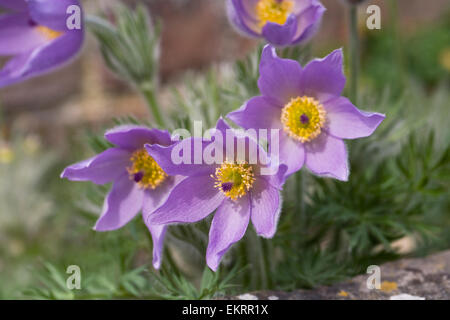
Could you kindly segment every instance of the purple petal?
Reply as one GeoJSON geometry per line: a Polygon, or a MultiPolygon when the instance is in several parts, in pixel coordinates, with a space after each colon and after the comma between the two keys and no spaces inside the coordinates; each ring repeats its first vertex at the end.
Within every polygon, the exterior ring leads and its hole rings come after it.
{"type": "Polygon", "coordinates": [[[266,45],[263,50],[260,65],[260,76],[258,80],[258,86],[261,92],[264,96],[271,97],[277,101],[280,106],[283,106],[288,103],[291,99],[299,96],[301,92],[300,88],[301,82],[302,69],[299,63],[296,61],[288,59],[282,59],[278,58],[275,49],[271,45],[266,45]]]}
{"type": "Polygon", "coordinates": [[[208,266],[214,271],[216,271],[222,257],[232,245],[241,239],[245,234],[249,221],[251,211],[249,197],[245,196],[235,201],[228,199],[224,201],[215,214],[212,222],[209,234],[209,242],[206,255],[208,266]]]}
{"type": "Polygon", "coordinates": [[[217,148],[222,147],[224,156],[221,162],[227,159],[234,159],[235,161],[239,161],[243,160],[249,162],[250,159],[255,160],[252,164],[256,164],[257,160],[265,161],[267,156],[264,150],[260,147],[256,141],[257,137],[257,131],[254,136],[248,132],[238,129],[232,129],[221,117],[216,124],[216,128],[222,135],[222,139],[216,143],[217,148]],[[240,146],[244,146],[244,148],[240,150],[240,146]]]}
{"type": "Polygon", "coordinates": [[[231,129],[231,128],[222,117],[219,117],[218,122],[217,120],[215,128],[218,130],[225,136],[227,132],[227,130],[231,129]]]}
{"type": "Polygon", "coordinates": [[[258,21],[255,19],[253,10],[249,9],[249,5],[253,2],[255,7],[258,0],[243,1],[241,0],[227,0],[226,4],[227,14],[232,26],[234,26],[238,32],[242,33],[247,36],[254,37],[260,37],[260,29],[258,25],[258,21]]]}
{"type": "Polygon", "coordinates": [[[81,6],[78,0],[27,0],[30,15],[35,22],[39,24],[58,31],[67,31],[67,20],[70,16],[67,12],[68,7],[75,5],[81,8],[81,6]]]}
{"type": "Polygon", "coordinates": [[[214,187],[214,179],[209,176],[198,176],[194,177],[188,177],[178,184],[171,192],[169,196],[162,206],[161,206],[147,218],[147,223],[152,224],[187,223],[196,222],[203,219],[215,210],[223,201],[225,197],[224,194],[214,187]]]}
{"type": "MultiPolygon", "coordinates": [[[[300,170],[303,166],[305,162],[305,149],[303,144],[291,138],[283,132],[280,134],[279,157],[279,162],[287,165],[286,175],[287,177],[296,172],[300,170]]],[[[275,156],[271,151],[271,156],[273,157],[275,156]]]]}
{"type": "Polygon", "coordinates": [[[14,55],[24,53],[32,50],[48,42],[48,40],[35,29],[35,27],[31,26],[29,22],[29,16],[25,13],[14,13],[16,14],[11,14],[0,16],[0,55],[14,55]]]}
{"type": "Polygon", "coordinates": [[[99,231],[106,231],[115,230],[122,227],[135,217],[137,213],[141,210],[143,201],[143,191],[139,188],[137,184],[130,180],[128,174],[124,174],[114,182],[112,189],[105,200],[102,214],[95,225],[94,230],[99,231]]]}
{"type": "Polygon", "coordinates": [[[153,243],[153,261],[152,261],[154,269],[160,269],[162,260],[163,247],[165,234],[166,232],[167,226],[163,225],[151,225],[147,224],[147,228],[148,228],[151,234],[153,243]]]}
{"type": "Polygon", "coordinates": [[[319,1],[314,1],[314,4],[309,7],[298,15],[297,18],[298,24],[296,33],[292,42],[292,44],[297,44],[308,41],[316,32],[320,26],[321,20],[323,15],[326,10],[319,1]]]}
{"type": "Polygon", "coordinates": [[[145,190],[144,195],[143,209],[144,219],[147,220],[149,214],[153,213],[158,207],[166,201],[170,193],[175,186],[182,181],[186,177],[180,176],[169,176],[161,185],[154,189],[145,190]]]}
{"type": "Polygon", "coordinates": [[[0,0],[0,7],[2,7],[18,11],[23,11],[27,9],[28,8],[26,3],[25,0],[0,0]]]}
{"type": "Polygon", "coordinates": [[[328,125],[328,132],[335,137],[345,139],[353,139],[370,136],[384,119],[385,115],[378,113],[373,113],[362,111],[357,108],[345,97],[340,97],[324,103],[324,107],[327,113],[328,125]]]}
{"type": "Polygon", "coordinates": [[[262,129],[283,128],[280,120],[281,114],[281,109],[278,104],[267,97],[259,96],[252,98],[248,101],[239,109],[228,114],[227,117],[243,128],[247,129],[251,128],[256,129],[262,129]]]}
{"type": "MultiPolygon", "coordinates": [[[[221,144],[217,144],[217,148],[224,146],[223,155],[224,155],[223,160],[232,160],[236,162],[246,161],[251,164],[257,164],[256,170],[261,165],[268,165],[269,161],[268,156],[264,149],[257,142],[259,131],[247,131],[240,129],[227,129],[226,136],[221,144]]],[[[267,136],[263,138],[268,138],[268,134],[267,136]]]]}
{"type": "Polygon", "coordinates": [[[205,164],[203,160],[203,149],[212,142],[205,141],[201,138],[188,138],[169,146],[151,145],[145,145],[145,147],[150,156],[154,159],[165,172],[170,175],[181,175],[185,176],[202,175],[208,175],[213,173],[215,169],[214,165],[205,164]],[[201,163],[195,163],[197,159],[201,163]]]}
{"type": "Polygon", "coordinates": [[[349,173],[347,151],[344,142],[340,139],[334,137],[323,133],[319,137],[312,141],[305,144],[306,150],[306,166],[316,175],[327,177],[332,177],[347,182],[349,173]]]}
{"type": "MultiPolygon", "coordinates": [[[[147,221],[149,214],[156,210],[161,204],[165,202],[170,193],[174,186],[185,178],[180,176],[176,176],[174,177],[168,177],[164,183],[153,190],[145,190],[144,195],[142,213],[145,222],[147,221]]],[[[155,269],[159,269],[161,265],[163,244],[166,230],[166,225],[155,225],[146,223],[147,226],[152,236],[153,242],[153,265],[155,269]]]]}
{"type": "Polygon", "coordinates": [[[261,175],[261,177],[260,178],[265,180],[273,187],[277,189],[281,189],[285,182],[287,177],[286,173],[287,173],[288,166],[284,164],[280,164],[277,168],[273,170],[274,174],[265,176],[266,175],[261,175]]]}
{"type": "Polygon", "coordinates": [[[255,183],[253,188],[251,191],[251,219],[258,235],[267,238],[272,238],[276,231],[279,216],[281,210],[280,191],[272,186],[264,179],[258,179],[255,183]]]}
{"type": "Polygon", "coordinates": [[[338,49],[329,54],[328,56],[322,59],[316,59],[311,61],[304,67],[302,76],[301,87],[305,95],[318,98],[320,102],[324,102],[333,96],[340,96],[341,93],[345,86],[346,79],[343,72],[343,56],[342,49],[338,49]]]}
{"type": "Polygon", "coordinates": [[[7,65],[0,71],[0,88],[9,85],[23,81],[27,79],[47,73],[64,64],[69,62],[73,58],[74,58],[80,49],[83,41],[83,33],[76,31],[70,31],[47,44],[37,48],[30,53],[27,53],[17,56],[9,61],[7,65]]]}
{"type": "Polygon", "coordinates": [[[256,7],[257,3],[261,0],[232,0],[233,4],[234,2],[235,7],[239,7],[241,9],[241,13],[247,18],[249,18],[255,20],[257,19],[256,14],[256,7]]]}
{"type": "Polygon", "coordinates": [[[317,4],[318,1],[316,0],[295,0],[294,2],[294,6],[292,12],[293,13],[297,15],[303,12],[308,9],[313,5],[317,4]]]}
{"type": "Polygon", "coordinates": [[[271,44],[278,47],[283,47],[291,44],[295,36],[297,29],[297,19],[295,15],[291,14],[283,25],[277,24],[279,23],[268,22],[263,26],[262,33],[263,37],[271,44]]]}
{"type": "Polygon", "coordinates": [[[28,52],[19,54],[14,57],[8,61],[0,71],[0,88],[13,84],[22,80],[20,76],[21,71],[31,58],[32,52],[28,52]]]}
{"type": "Polygon", "coordinates": [[[61,178],[66,178],[72,181],[91,181],[96,184],[104,184],[113,181],[125,172],[130,160],[130,154],[128,151],[118,148],[111,148],[91,158],[67,167],[61,174],[61,178]]]}
{"type": "Polygon", "coordinates": [[[118,146],[126,149],[135,150],[143,148],[145,144],[158,144],[164,146],[171,145],[171,137],[170,133],[166,130],[150,129],[146,127],[134,125],[122,125],[108,130],[105,134],[105,138],[110,142],[118,146]]]}

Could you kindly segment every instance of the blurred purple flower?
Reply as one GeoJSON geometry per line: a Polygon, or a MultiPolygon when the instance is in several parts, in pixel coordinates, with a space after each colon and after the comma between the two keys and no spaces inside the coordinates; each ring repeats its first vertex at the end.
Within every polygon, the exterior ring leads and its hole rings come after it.
{"type": "Polygon", "coordinates": [[[304,164],[316,175],[332,177],[344,181],[348,179],[349,172],[347,151],[343,139],[353,139],[370,136],[384,119],[385,115],[378,113],[371,113],[358,110],[347,98],[340,96],[346,81],[343,71],[342,61],[343,57],[342,50],[336,50],[323,59],[314,59],[303,68],[297,61],[278,58],[274,48],[268,45],[263,50],[260,66],[260,77],[258,81],[258,85],[262,95],[249,100],[238,110],[230,113],[228,117],[243,128],[264,129],[280,129],[279,157],[281,163],[288,165],[287,176],[301,169],[304,164]]]}
{"type": "Polygon", "coordinates": [[[227,0],[227,9],[229,18],[232,24],[242,33],[251,37],[263,37],[266,41],[275,46],[280,47],[290,46],[305,42],[311,38],[318,29],[323,13],[326,10],[318,0],[227,0]]]}
{"type": "MultiPolygon", "coordinates": [[[[105,200],[102,213],[93,230],[100,231],[115,230],[122,227],[135,217],[139,211],[146,212],[155,210],[167,197],[171,189],[183,178],[168,175],[145,150],[144,145],[151,145],[156,144],[164,146],[172,145],[170,134],[166,131],[136,126],[120,126],[106,132],[105,137],[109,142],[117,145],[91,158],[68,167],[61,173],[61,178],[66,178],[73,181],[90,181],[96,184],[105,184],[113,181],[112,188],[105,200]]],[[[153,266],[158,269],[161,264],[162,249],[166,226],[160,225],[151,225],[146,223],[153,239],[153,266]]]]}
{"type": "MultiPolygon", "coordinates": [[[[217,209],[212,222],[209,234],[209,241],[206,257],[208,265],[212,270],[216,271],[222,257],[232,245],[243,237],[251,220],[259,236],[271,238],[275,233],[281,208],[281,197],[280,193],[286,166],[272,168],[268,161],[265,151],[251,138],[237,135],[221,118],[217,124],[216,129],[224,138],[219,141],[213,140],[208,142],[200,141],[203,151],[216,146],[224,151],[217,164],[173,164],[171,156],[175,147],[179,148],[181,143],[183,148],[193,150],[198,138],[185,139],[178,144],[167,147],[163,147],[156,145],[146,147],[147,151],[161,166],[168,174],[188,176],[174,188],[164,204],[153,212],[146,212],[148,224],[192,223],[202,220],[217,209]],[[238,158],[236,154],[230,159],[230,151],[241,143],[245,143],[245,156],[238,158]],[[272,175],[261,175],[263,167],[273,169],[272,175]],[[257,161],[249,161],[259,155],[257,164],[249,164],[257,161]]],[[[191,152],[192,160],[195,155],[191,152]]]]}
{"type": "Polygon", "coordinates": [[[81,9],[79,0],[0,0],[0,8],[9,10],[8,12],[0,15],[0,55],[12,57],[0,71],[0,88],[49,72],[72,59],[80,51],[84,38],[84,33],[81,16],[78,25],[74,24],[73,16],[69,7],[76,6],[81,9]],[[69,30],[68,23],[73,28],[69,30]]]}

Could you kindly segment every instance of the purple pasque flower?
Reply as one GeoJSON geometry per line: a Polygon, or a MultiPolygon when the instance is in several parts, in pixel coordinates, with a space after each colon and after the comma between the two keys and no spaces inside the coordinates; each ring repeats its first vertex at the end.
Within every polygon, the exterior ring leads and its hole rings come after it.
{"type": "Polygon", "coordinates": [[[281,198],[280,191],[287,166],[273,166],[269,162],[265,151],[252,139],[247,136],[239,135],[226,124],[223,120],[219,118],[214,136],[220,136],[225,138],[215,138],[211,141],[206,141],[199,138],[188,138],[177,144],[166,147],[155,145],[146,147],[147,151],[161,166],[169,174],[188,176],[174,188],[165,202],[155,212],[147,212],[147,223],[154,224],[192,223],[203,219],[216,210],[209,233],[209,241],[206,257],[208,265],[212,270],[216,271],[222,257],[232,245],[243,237],[251,220],[258,234],[263,237],[270,238],[275,233],[281,208],[281,198]],[[193,164],[180,163],[175,164],[172,157],[179,149],[183,150],[183,157],[187,155],[193,160],[196,155],[210,153],[216,156],[217,162],[198,161],[193,164]],[[239,145],[243,146],[243,152],[236,152],[239,145]],[[196,151],[196,144],[201,147],[196,151]]]}
{"type": "Polygon", "coordinates": [[[0,56],[13,56],[0,71],[0,88],[49,72],[72,59],[80,51],[84,37],[84,32],[82,24],[81,7],[78,0],[0,0],[0,7],[9,11],[0,15],[0,56]]]}
{"type": "Polygon", "coordinates": [[[326,9],[323,6],[318,0],[227,0],[227,9],[229,18],[232,24],[242,33],[251,37],[261,37],[274,46],[281,47],[290,46],[305,42],[313,36],[320,24],[322,15],[326,9]]]}
{"type": "Polygon", "coordinates": [[[303,68],[297,61],[277,58],[275,49],[267,45],[263,50],[260,66],[260,77],[258,81],[258,86],[261,92],[261,96],[253,97],[238,110],[230,113],[228,117],[243,128],[266,129],[280,129],[279,154],[280,163],[284,163],[288,166],[287,176],[301,169],[304,165],[316,175],[331,177],[344,181],[348,179],[349,172],[347,151],[343,139],[353,139],[370,136],[386,116],[379,113],[372,113],[359,110],[346,98],[341,96],[346,81],[342,65],[343,57],[342,50],[336,50],[323,59],[314,59],[303,68]]]}
{"type": "MultiPolygon", "coordinates": [[[[131,125],[117,127],[106,132],[104,137],[115,146],[91,158],[67,167],[61,174],[61,178],[66,178],[73,181],[90,181],[96,184],[105,184],[113,181],[112,188],[105,200],[102,213],[93,230],[106,231],[115,230],[123,226],[136,216],[139,211],[146,212],[155,210],[167,197],[172,188],[180,181],[181,177],[169,176],[144,149],[144,144],[168,146],[173,143],[170,134],[166,131],[131,125]]],[[[146,223],[153,239],[153,264],[156,269],[160,268],[164,235],[167,227],[163,225],[153,225],[146,223]]]]}

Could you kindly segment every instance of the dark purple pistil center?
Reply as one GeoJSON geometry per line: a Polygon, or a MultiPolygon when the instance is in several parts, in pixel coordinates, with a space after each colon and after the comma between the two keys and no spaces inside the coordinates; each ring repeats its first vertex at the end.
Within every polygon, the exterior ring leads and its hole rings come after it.
{"type": "Polygon", "coordinates": [[[231,190],[233,186],[233,183],[231,182],[225,182],[227,183],[223,183],[221,186],[222,190],[225,192],[227,192],[231,190]]]}
{"type": "Polygon", "coordinates": [[[302,114],[300,117],[300,120],[302,124],[305,124],[309,122],[309,118],[306,114],[302,114]]]}
{"type": "Polygon", "coordinates": [[[134,174],[134,181],[137,183],[141,181],[144,176],[144,173],[141,171],[140,171],[134,174]]]}

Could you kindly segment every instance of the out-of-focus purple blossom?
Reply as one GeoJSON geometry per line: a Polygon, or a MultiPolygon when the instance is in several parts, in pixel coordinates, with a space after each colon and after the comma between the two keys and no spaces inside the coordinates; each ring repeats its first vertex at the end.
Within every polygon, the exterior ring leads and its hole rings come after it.
{"type": "MultiPolygon", "coordinates": [[[[155,145],[168,146],[172,144],[170,134],[166,131],[136,126],[120,126],[106,132],[105,138],[115,146],[91,158],[67,167],[60,176],[73,181],[90,181],[96,184],[114,183],[105,200],[102,213],[93,230],[98,231],[107,231],[121,228],[137,215],[139,211],[145,212],[154,211],[165,200],[172,189],[182,178],[178,176],[169,176],[144,149],[144,145],[155,145]]],[[[161,264],[161,258],[166,225],[153,225],[146,223],[153,239],[153,266],[158,269],[161,264]]]]}
{"type": "Polygon", "coordinates": [[[297,61],[277,58],[275,48],[268,45],[263,50],[260,66],[260,76],[258,83],[261,95],[250,99],[238,110],[230,113],[228,117],[243,128],[264,129],[280,129],[279,153],[280,163],[285,163],[288,167],[287,176],[301,169],[304,165],[316,175],[332,177],[344,181],[348,179],[349,172],[347,151],[343,139],[353,139],[370,136],[384,119],[385,115],[378,113],[372,113],[359,110],[346,98],[341,96],[346,80],[343,71],[343,57],[342,50],[336,50],[323,59],[314,59],[303,68],[297,61]]]}
{"type": "Polygon", "coordinates": [[[295,45],[306,42],[312,37],[319,27],[323,13],[326,10],[318,0],[227,0],[227,10],[229,18],[232,24],[239,32],[251,37],[263,38],[269,43],[278,47],[282,47],[295,45]]]}
{"type": "Polygon", "coordinates": [[[84,38],[83,18],[80,4],[78,0],[0,0],[0,8],[8,10],[0,16],[0,55],[13,57],[0,70],[0,88],[24,81],[30,78],[47,73],[64,64],[76,56],[82,46],[84,38]]]}
{"type": "Polygon", "coordinates": [[[270,239],[275,233],[281,208],[281,199],[280,190],[282,186],[286,168],[284,165],[271,167],[264,150],[252,139],[247,136],[237,135],[221,118],[217,123],[216,130],[224,139],[207,141],[196,138],[185,139],[178,144],[167,147],[163,147],[156,145],[146,147],[148,152],[161,166],[166,173],[187,176],[184,180],[175,187],[165,202],[154,212],[146,212],[148,224],[194,223],[203,219],[216,210],[209,233],[209,241],[206,257],[208,265],[212,270],[216,271],[223,256],[231,246],[243,237],[251,220],[256,230],[257,234],[270,239]],[[191,159],[196,158],[194,153],[196,142],[201,146],[201,153],[213,150],[218,154],[223,150],[218,161],[208,165],[206,161],[196,164],[173,164],[172,154],[175,148],[191,150],[191,159]],[[245,155],[235,152],[237,145],[245,145],[245,155]],[[263,173],[262,168],[271,168],[270,174],[263,173]],[[253,162],[249,159],[259,159],[253,162]]]}

